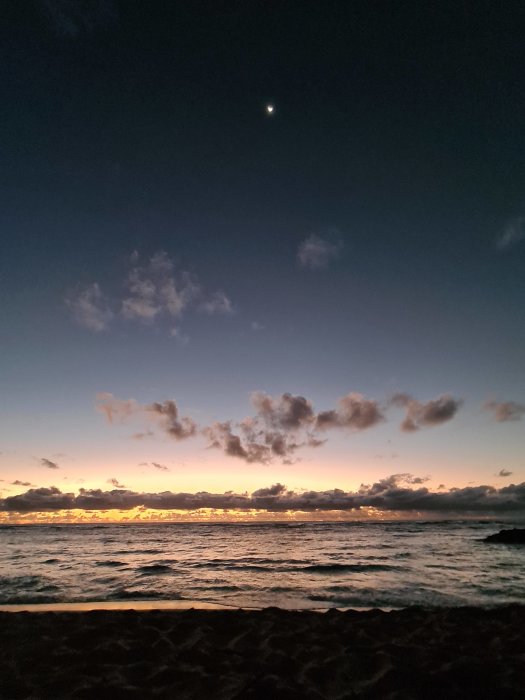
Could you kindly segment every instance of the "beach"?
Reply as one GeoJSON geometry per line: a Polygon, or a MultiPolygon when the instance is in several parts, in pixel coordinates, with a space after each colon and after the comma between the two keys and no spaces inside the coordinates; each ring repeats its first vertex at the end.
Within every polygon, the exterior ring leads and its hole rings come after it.
{"type": "Polygon", "coordinates": [[[0,612],[0,698],[211,698],[215,700],[261,698],[347,699],[352,698],[523,698],[525,685],[525,606],[511,605],[490,609],[468,607],[432,609],[417,607],[388,611],[298,611],[269,608],[261,610],[110,610],[34,612],[0,612]]]}

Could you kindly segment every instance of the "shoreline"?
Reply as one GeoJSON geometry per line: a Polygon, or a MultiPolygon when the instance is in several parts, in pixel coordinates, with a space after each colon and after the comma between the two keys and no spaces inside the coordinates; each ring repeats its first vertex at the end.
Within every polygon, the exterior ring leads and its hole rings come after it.
{"type": "Polygon", "coordinates": [[[525,683],[525,606],[514,604],[491,609],[470,607],[448,608],[406,608],[387,612],[377,609],[365,611],[330,609],[323,614],[310,610],[260,609],[132,609],[128,608],[65,611],[15,612],[0,611],[0,698],[142,698],[147,697],[228,700],[246,700],[271,696],[276,700],[310,699],[317,700],[392,698],[407,700],[454,698],[523,698],[525,683]]]}
{"type": "MultiPolygon", "coordinates": [[[[140,611],[187,611],[192,610],[261,611],[269,607],[275,610],[275,606],[258,606],[218,603],[211,601],[185,600],[135,600],[101,601],[64,602],[48,603],[18,603],[0,604],[0,612],[27,612],[31,613],[52,612],[80,612],[103,611],[125,611],[129,610],[140,611]]],[[[331,610],[344,611],[367,612],[373,610],[379,610],[386,612],[404,609],[400,608],[382,606],[336,607],[305,606],[303,607],[278,607],[277,609],[294,612],[327,612],[331,610]]]]}

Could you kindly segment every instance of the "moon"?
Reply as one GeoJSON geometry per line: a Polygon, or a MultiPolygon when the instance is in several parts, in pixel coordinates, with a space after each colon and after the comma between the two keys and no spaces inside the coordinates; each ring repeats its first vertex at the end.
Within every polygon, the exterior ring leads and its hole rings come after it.
{"type": "Polygon", "coordinates": [[[267,113],[270,115],[273,114],[274,110],[275,109],[273,104],[267,104],[265,108],[267,113]]]}

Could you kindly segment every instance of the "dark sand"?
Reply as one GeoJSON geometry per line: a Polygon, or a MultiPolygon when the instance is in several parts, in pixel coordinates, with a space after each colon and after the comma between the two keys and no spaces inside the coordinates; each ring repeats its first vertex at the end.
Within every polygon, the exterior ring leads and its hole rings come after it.
{"type": "Polygon", "coordinates": [[[426,610],[419,608],[388,612],[330,611],[326,613],[269,609],[258,611],[231,610],[46,612],[0,612],[0,698],[19,698],[164,698],[249,699],[378,698],[429,699],[470,698],[496,700],[525,697],[525,606],[510,606],[489,611],[473,608],[426,610]]]}

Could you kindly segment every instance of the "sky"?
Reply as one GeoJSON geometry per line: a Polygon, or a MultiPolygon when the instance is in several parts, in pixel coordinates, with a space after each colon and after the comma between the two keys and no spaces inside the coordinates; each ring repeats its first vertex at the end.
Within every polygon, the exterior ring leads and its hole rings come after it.
{"type": "Polygon", "coordinates": [[[341,518],[525,512],[525,92],[523,87],[525,11],[522,3],[325,1],[149,3],[144,0],[30,0],[3,8],[0,77],[2,91],[0,209],[2,252],[0,263],[0,521],[289,517],[341,518]]]}

